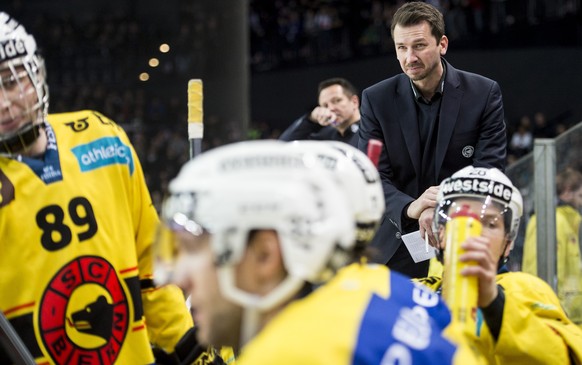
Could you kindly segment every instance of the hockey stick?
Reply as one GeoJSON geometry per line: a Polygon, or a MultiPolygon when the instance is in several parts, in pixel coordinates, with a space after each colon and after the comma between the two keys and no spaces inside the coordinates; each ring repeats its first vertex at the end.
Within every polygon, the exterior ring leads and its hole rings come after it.
{"type": "Polygon", "coordinates": [[[379,140],[375,139],[370,139],[368,142],[367,151],[367,155],[375,166],[378,167],[378,165],[381,153],[383,146],[383,142],[379,140]]]}
{"type": "Polygon", "coordinates": [[[15,363],[17,365],[36,365],[35,361],[10,323],[3,313],[4,312],[0,311],[0,342],[10,357],[15,363]]]}
{"type": "Polygon", "coordinates": [[[190,159],[194,158],[202,152],[203,124],[203,85],[201,79],[191,79],[188,83],[188,134],[190,145],[190,159]]]}

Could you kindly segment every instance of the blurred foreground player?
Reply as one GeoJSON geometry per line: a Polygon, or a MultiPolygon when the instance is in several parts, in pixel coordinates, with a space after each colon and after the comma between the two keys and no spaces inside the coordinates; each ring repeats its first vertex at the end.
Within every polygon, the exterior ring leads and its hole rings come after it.
{"type": "MultiPolygon", "coordinates": [[[[166,240],[157,243],[163,248],[158,251],[175,255],[175,261],[164,261],[173,272],[173,279],[186,289],[190,296],[200,342],[219,346],[232,346],[239,352],[236,364],[377,364],[398,361],[413,364],[474,363],[473,353],[465,347],[458,347],[443,337],[442,333],[450,319],[448,311],[437,295],[398,274],[391,274],[385,266],[360,263],[356,253],[356,214],[367,213],[366,209],[355,208],[354,201],[338,182],[337,176],[352,180],[345,185],[364,189],[364,173],[345,155],[333,148],[316,152],[273,141],[253,141],[224,146],[205,153],[184,165],[179,174],[170,184],[170,196],[162,206],[166,240]],[[336,175],[322,166],[321,161],[326,161],[343,170],[336,175]],[[344,269],[352,260],[357,262],[344,269]]],[[[370,208],[372,220],[380,218],[384,204],[380,202],[370,208]]],[[[378,195],[382,197],[379,177],[372,164],[371,185],[377,184],[378,195]]]]}

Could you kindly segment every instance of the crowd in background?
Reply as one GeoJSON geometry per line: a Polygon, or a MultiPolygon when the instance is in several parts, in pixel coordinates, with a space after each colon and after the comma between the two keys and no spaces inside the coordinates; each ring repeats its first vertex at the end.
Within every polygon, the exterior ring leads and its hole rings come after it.
{"type": "MultiPolygon", "coordinates": [[[[316,64],[372,55],[384,54],[394,51],[389,31],[393,14],[404,1],[398,0],[365,0],[361,1],[339,0],[293,0],[289,1],[251,0],[250,5],[251,63],[256,72],[288,66],[316,64]]],[[[444,14],[448,39],[455,44],[455,48],[518,47],[573,42],[577,35],[560,32],[566,21],[575,22],[580,15],[580,4],[578,0],[512,0],[427,0],[444,14]],[[563,34],[560,38],[555,38],[552,29],[563,34]]]]}
{"type": "MultiPolygon", "coordinates": [[[[134,14],[118,11],[86,17],[81,21],[72,14],[51,15],[27,12],[22,1],[15,0],[6,9],[27,26],[45,52],[52,103],[50,113],[84,109],[98,110],[123,126],[132,140],[144,167],[148,183],[156,204],[160,202],[169,180],[177,174],[177,169],[189,157],[184,122],[188,118],[181,102],[183,94],[156,93],[140,86],[136,78],[137,66],[163,38],[153,24],[143,24],[134,14]]],[[[403,1],[389,0],[364,0],[360,1],[338,0],[250,0],[249,16],[250,58],[252,72],[257,73],[290,67],[330,63],[394,52],[389,30],[392,14],[403,1]]],[[[445,13],[447,33],[455,48],[516,47],[564,42],[574,46],[582,37],[578,34],[565,34],[559,38],[551,36],[571,23],[578,24],[582,13],[579,0],[522,0],[518,1],[496,0],[429,0],[445,13]],[[519,37],[527,32],[531,34],[527,38],[519,37]]],[[[184,8],[175,27],[175,50],[160,71],[169,78],[189,73],[193,69],[204,67],[204,60],[199,50],[212,45],[215,20],[192,5],[184,8]]],[[[562,132],[568,126],[548,120],[558,116],[546,116],[543,111],[533,110],[518,121],[508,121],[509,163],[532,150],[534,137],[542,136],[551,138],[562,132]]],[[[216,116],[205,115],[205,131],[204,150],[242,138],[224,129],[216,116]]],[[[253,121],[245,139],[278,138],[281,131],[262,121],[253,121]]]]}

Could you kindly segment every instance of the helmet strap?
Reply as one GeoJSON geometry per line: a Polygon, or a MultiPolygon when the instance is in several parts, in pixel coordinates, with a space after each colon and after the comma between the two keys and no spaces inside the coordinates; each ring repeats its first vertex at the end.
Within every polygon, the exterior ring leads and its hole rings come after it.
{"type": "Polygon", "coordinates": [[[511,240],[507,239],[501,255],[498,261],[498,271],[499,273],[500,269],[508,263],[510,259],[509,255],[505,256],[507,257],[504,256],[508,246],[511,245],[511,240]]]}

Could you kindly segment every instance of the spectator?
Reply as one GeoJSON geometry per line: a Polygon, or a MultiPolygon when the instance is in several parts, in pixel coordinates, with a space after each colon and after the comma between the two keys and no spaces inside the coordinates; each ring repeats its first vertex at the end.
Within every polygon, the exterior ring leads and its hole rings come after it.
{"type": "Polygon", "coordinates": [[[516,130],[512,135],[510,141],[509,148],[509,152],[517,158],[521,157],[528,153],[532,150],[533,146],[533,135],[531,131],[531,122],[528,116],[524,115],[520,120],[516,130]]]}
{"type": "Polygon", "coordinates": [[[546,117],[544,113],[539,111],[534,114],[534,119],[533,134],[534,138],[554,138],[555,134],[552,125],[548,124],[546,117]]]}

